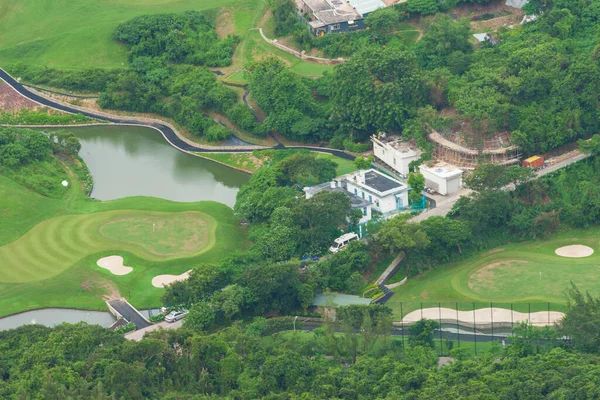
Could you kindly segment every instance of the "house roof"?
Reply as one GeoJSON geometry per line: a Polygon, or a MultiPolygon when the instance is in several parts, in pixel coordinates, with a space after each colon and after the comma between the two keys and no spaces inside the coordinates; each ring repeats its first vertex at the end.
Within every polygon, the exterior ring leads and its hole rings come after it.
{"type": "Polygon", "coordinates": [[[365,173],[365,185],[375,189],[380,192],[385,192],[402,186],[400,183],[393,180],[382,174],[377,173],[374,171],[369,171],[365,173]]]}
{"type": "Polygon", "coordinates": [[[313,301],[312,306],[326,306],[339,307],[351,305],[367,305],[371,303],[371,299],[362,298],[358,296],[343,294],[335,293],[325,294],[321,293],[316,295],[313,301]]]}
{"type": "Polygon", "coordinates": [[[331,182],[326,182],[321,184],[310,187],[306,187],[302,190],[306,193],[312,196],[319,192],[323,191],[340,192],[345,194],[350,198],[351,208],[362,208],[371,205],[369,201],[351,193],[339,186],[334,188],[331,187],[331,182]]]}
{"type": "Polygon", "coordinates": [[[309,24],[314,27],[320,27],[327,25],[363,19],[361,15],[353,6],[345,0],[302,0],[312,11],[317,21],[311,21],[309,24]]]}
{"type": "Polygon", "coordinates": [[[449,179],[461,176],[463,172],[462,170],[452,165],[448,164],[441,162],[443,163],[438,163],[431,167],[429,167],[422,165],[418,167],[422,172],[424,171],[434,175],[440,178],[449,179]]]}
{"type": "Polygon", "coordinates": [[[303,0],[304,4],[305,4],[314,12],[333,9],[332,8],[332,7],[327,1],[323,0],[303,0]]]}
{"type": "Polygon", "coordinates": [[[359,13],[364,16],[364,15],[374,11],[380,8],[384,8],[387,6],[380,0],[349,0],[351,4],[356,10],[359,13]]]}

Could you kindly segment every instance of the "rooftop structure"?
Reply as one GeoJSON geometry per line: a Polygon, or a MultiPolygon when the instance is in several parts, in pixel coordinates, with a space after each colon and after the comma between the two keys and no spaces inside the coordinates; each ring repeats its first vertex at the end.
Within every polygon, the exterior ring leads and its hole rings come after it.
{"type": "Polygon", "coordinates": [[[384,134],[381,134],[377,136],[372,136],[371,140],[373,144],[374,155],[377,160],[398,173],[403,177],[407,176],[409,172],[409,164],[413,161],[419,160],[420,152],[410,147],[409,143],[401,140],[401,138],[393,136],[389,137],[384,134]]]}
{"type": "Polygon", "coordinates": [[[462,183],[462,177],[463,171],[455,166],[443,162],[439,162],[431,166],[422,165],[418,167],[425,178],[425,185],[443,195],[453,194],[460,190],[462,183]]]}
{"type": "Polygon", "coordinates": [[[326,33],[345,32],[364,28],[363,18],[369,13],[375,10],[387,6],[380,0],[301,0],[300,8],[302,12],[311,15],[313,20],[308,23],[313,34],[317,35],[321,35],[326,33]]]}
{"type": "Polygon", "coordinates": [[[303,190],[306,194],[307,198],[311,198],[316,194],[322,191],[326,191],[339,192],[344,193],[349,196],[352,208],[361,208],[372,205],[371,203],[364,199],[351,193],[346,190],[336,181],[332,182],[327,182],[317,185],[309,187],[304,188],[303,190]]]}
{"type": "Polygon", "coordinates": [[[380,0],[349,0],[350,4],[355,8],[357,12],[364,16],[369,13],[374,11],[380,8],[384,8],[387,6],[380,0]]]}

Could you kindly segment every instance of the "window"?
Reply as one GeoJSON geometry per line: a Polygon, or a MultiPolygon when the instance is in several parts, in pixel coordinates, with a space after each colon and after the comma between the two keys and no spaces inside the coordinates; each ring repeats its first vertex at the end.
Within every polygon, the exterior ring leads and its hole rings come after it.
{"type": "Polygon", "coordinates": [[[354,188],[354,194],[357,195],[358,195],[357,188],[354,188]]]}
{"type": "Polygon", "coordinates": [[[363,209],[363,216],[367,216],[367,209],[365,206],[363,209]]]}
{"type": "Polygon", "coordinates": [[[373,196],[369,195],[369,201],[372,203],[373,202],[372,197],[373,196]]]}
{"type": "Polygon", "coordinates": [[[365,199],[365,194],[363,190],[362,194],[362,198],[365,199]]]}
{"type": "Polygon", "coordinates": [[[339,30],[340,28],[340,24],[334,24],[330,26],[330,30],[339,30]]]}

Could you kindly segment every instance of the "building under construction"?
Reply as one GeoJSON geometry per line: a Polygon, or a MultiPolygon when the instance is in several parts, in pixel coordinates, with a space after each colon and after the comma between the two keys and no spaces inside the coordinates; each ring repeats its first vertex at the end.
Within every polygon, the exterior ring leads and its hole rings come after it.
{"type": "Polygon", "coordinates": [[[466,139],[459,134],[454,132],[449,132],[441,133],[431,129],[428,137],[435,145],[433,152],[434,157],[463,169],[474,169],[480,163],[494,163],[504,165],[511,165],[519,163],[520,155],[518,147],[512,144],[507,133],[505,132],[483,137],[479,137],[476,141],[466,139]]]}

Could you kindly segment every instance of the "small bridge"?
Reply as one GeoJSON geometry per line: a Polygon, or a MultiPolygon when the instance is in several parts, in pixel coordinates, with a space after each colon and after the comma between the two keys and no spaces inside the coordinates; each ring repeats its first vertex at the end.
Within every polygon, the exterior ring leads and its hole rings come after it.
{"type": "Polygon", "coordinates": [[[118,319],[122,319],[129,322],[135,323],[136,329],[142,329],[147,327],[152,324],[136,309],[124,298],[119,298],[121,299],[105,301],[108,307],[110,312],[118,319]]]}

